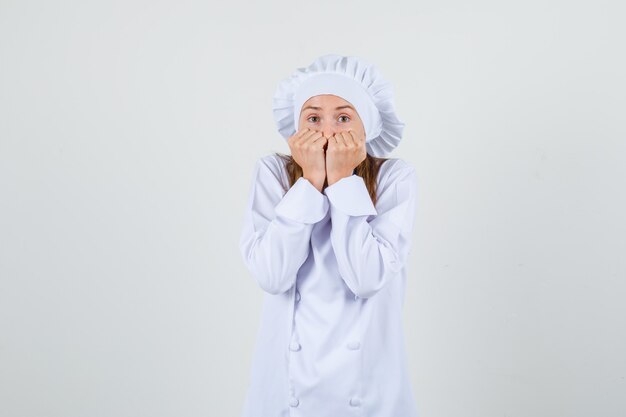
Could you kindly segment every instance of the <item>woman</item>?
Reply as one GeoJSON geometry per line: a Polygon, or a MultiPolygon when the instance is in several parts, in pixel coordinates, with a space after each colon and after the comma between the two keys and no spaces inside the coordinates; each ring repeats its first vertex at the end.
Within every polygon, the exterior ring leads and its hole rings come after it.
{"type": "Polygon", "coordinates": [[[396,116],[391,88],[374,67],[361,59],[331,54],[319,58],[307,68],[298,68],[294,74],[280,83],[273,99],[273,112],[278,129],[289,145],[291,155],[272,154],[261,157],[256,164],[240,244],[244,262],[265,295],[260,326],[243,413],[243,417],[273,417],[292,416],[315,417],[415,417],[417,413],[406,364],[402,318],[407,263],[416,208],[417,185],[415,168],[400,158],[384,158],[400,141],[404,125],[396,116]]]}

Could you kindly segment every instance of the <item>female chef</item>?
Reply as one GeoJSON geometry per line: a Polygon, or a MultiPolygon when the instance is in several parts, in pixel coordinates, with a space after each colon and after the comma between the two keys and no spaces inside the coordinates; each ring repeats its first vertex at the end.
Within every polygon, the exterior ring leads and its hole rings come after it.
{"type": "Polygon", "coordinates": [[[306,68],[299,68],[288,78],[280,82],[273,98],[273,114],[279,132],[287,141],[292,155],[269,154],[258,159],[255,166],[240,241],[240,250],[247,268],[265,296],[242,417],[416,417],[417,411],[408,374],[402,320],[407,264],[416,209],[417,186],[415,169],[401,158],[385,158],[400,142],[404,125],[395,114],[392,88],[374,66],[356,57],[329,54],[320,57],[306,68]]]}

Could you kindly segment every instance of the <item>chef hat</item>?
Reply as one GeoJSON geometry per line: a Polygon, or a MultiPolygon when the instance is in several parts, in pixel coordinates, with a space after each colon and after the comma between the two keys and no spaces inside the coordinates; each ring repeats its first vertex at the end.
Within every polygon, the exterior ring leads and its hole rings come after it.
{"type": "Polygon", "coordinates": [[[373,65],[357,57],[328,54],[318,58],[306,68],[299,68],[290,76],[279,83],[272,100],[274,120],[280,134],[287,139],[297,131],[302,105],[312,96],[323,94],[332,94],[343,98],[354,106],[365,127],[367,154],[378,157],[385,157],[399,144],[405,124],[398,119],[395,111],[393,90],[391,84],[381,76],[373,65]]]}

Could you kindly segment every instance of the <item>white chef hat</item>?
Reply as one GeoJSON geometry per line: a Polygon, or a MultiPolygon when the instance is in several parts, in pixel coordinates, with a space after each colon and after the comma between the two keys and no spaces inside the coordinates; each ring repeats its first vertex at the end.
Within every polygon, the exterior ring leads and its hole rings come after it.
{"type": "Polygon", "coordinates": [[[332,94],[343,98],[354,106],[365,127],[367,154],[378,157],[386,157],[400,142],[405,124],[398,119],[395,111],[394,96],[391,84],[380,75],[376,67],[360,58],[333,54],[327,54],[318,58],[306,68],[297,68],[293,74],[279,83],[272,100],[272,110],[275,122],[280,134],[287,139],[297,131],[302,104],[313,96],[323,94],[332,94]]]}

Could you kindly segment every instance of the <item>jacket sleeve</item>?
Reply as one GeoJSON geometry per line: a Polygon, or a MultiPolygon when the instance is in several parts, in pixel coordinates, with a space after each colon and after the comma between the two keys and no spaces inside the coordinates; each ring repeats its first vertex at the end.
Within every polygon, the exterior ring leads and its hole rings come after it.
{"type": "Polygon", "coordinates": [[[372,297],[405,266],[412,239],[412,231],[416,212],[417,190],[417,181],[415,169],[406,163],[395,163],[383,187],[379,192],[376,207],[372,203],[363,178],[355,174],[341,179],[324,190],[329,200],[332,226],[331,233],[331,242],[337,260],[339,272],[343,280],[355,295],[364,298],[372,297]],[[375,215],[370,221],[366,220],[370,215],[375,215]]]}
{"type": "Polygon", "coordinates": [[[278,169],[268,158],[260,158],[254,167],[250,191],[239,242],[240,251],[247,267],[262,290],[272,294],[279,294],[291,288],[296,279],[297,272],[309,255],[311,234],[314,224],[324,218],[329,208],[328,198],[305,178],[300,177],[286,193],[281,183],[278,169]]]}

